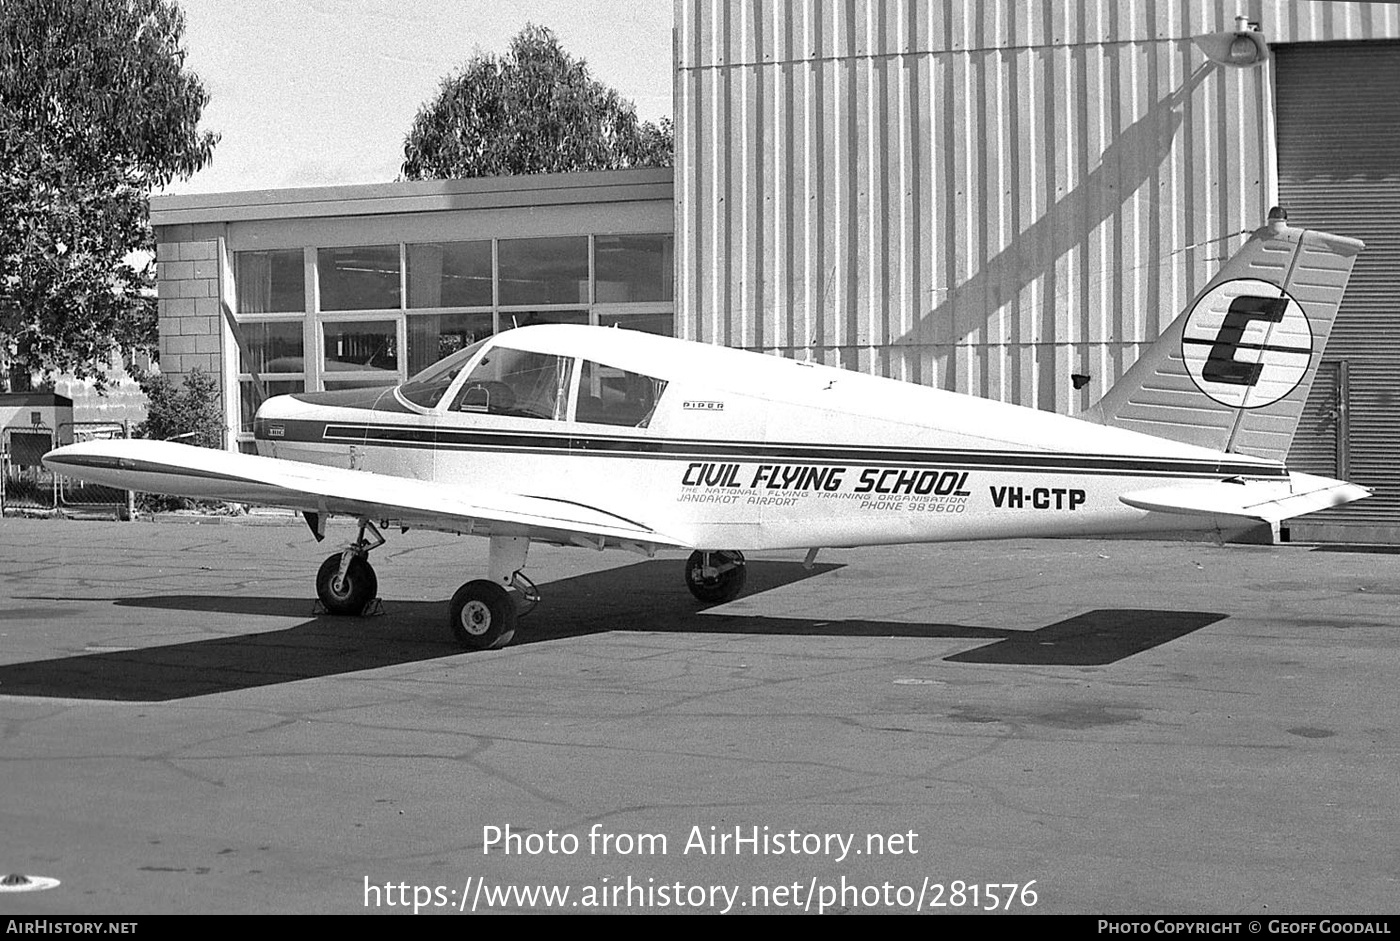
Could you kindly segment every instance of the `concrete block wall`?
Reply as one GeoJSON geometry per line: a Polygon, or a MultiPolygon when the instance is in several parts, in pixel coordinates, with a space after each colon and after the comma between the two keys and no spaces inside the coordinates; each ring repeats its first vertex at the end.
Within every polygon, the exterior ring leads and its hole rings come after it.
{"type": "MultiPolygon", "coordinates": [[[[173,378],[188,375],[195,367],[219,379],[222,375],[222,340],[223,330],[220,307],[220,281],[217,240],[193,239],[161,242],[157,245],[159,337],[159,364],[162,372],[173,378]]],[[[163,236],[179,235],[166,230],[163,236]]]]}

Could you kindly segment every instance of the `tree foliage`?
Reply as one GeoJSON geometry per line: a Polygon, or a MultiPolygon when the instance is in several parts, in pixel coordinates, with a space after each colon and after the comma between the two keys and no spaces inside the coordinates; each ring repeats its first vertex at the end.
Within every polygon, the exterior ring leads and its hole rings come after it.
{"type": "Polygon", "coordinates": [[[134,429],[135,437],[162,440],[176,440],[199,446],[219,449],[223,447],[225,428],[219,388],[215,378],[196,367],[185,375],[181,384],[157,372],[141,378],[140,384],[149,401],[147,419],[134,429]]]}
{"type": "Polygon", "coordinates": [[[154,346],[156,315],[149,251],[154,247],[147,215],[150,190],[194,173],[208,161],[218,136],[196,127],[209,97],[196,75],[184,70],[183,15],[172,0],[3,0],[0,4],[0,355],[29,370],[101,379],[113,351],[154,346]]]}
{"type": "Polygon", "coordinates": [[[671,121],[639,122],[633,104],[592,77],[585,62],[569,55],[548,28],[528,24],[512,41],[505,56],[477,53],[460,72],[444,80],[436,97],[420,110],[405,141],[402,175],[409,180],[670,166],[674,157],[671,121]]]}
{"type": "MultiPolygon", "coordinates": [[[[226,431],[218,384],[214,378],[196,367],[185,376],[182,384],[158,372],[141,377],[139,382],[148,399],[147,419],[132,430],[136,437],[160,440],[170,440],[202,447],[223,449],[226,431]]],[[[196,508],[213,509],[219,504],[162,494],[142,493],[137,495],[137,505],[144,513],[196,508]]]]}

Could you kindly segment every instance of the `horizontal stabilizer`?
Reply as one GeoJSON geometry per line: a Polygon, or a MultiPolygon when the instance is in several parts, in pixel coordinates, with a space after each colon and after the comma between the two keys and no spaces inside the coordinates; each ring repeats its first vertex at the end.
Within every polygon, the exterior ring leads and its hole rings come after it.
{"type": "Polygon", "coordinates": [[[1123,494],[1119,498],[1125,504],[1140,509],[1171,514],[1236,517],[1258,522],[1274,523],[1312,512],[1348,503],[1372,495],[1367,488],[1332,479],[1292,472],[1287,481],[1226,481],[1165,487],[1123,494]]]}

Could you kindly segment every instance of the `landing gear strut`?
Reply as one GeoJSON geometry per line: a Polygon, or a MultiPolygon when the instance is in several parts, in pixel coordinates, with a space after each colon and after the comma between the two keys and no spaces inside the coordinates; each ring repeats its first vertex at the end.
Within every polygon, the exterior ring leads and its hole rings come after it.
{"type": "MultiPolygon", "coordinates": [[[[503,647],[513,639],[518,618],[539,602],[540,596],[534,585],[521,571],[527,556],[529,541],[527,537],[492,536],[490,540],[488,578],[469,581],[458,589],[450,603],[450,627],[457,641],[469,649],[487,649],[503,647]]],[[[317,594],[327,613],[334,615],[360,615],[378,595],[377,577],[368,560],[368,553],[386,542],[371,520],[361,518],[358,538],[349,546],[325,559],[316,575],[317,594]]],[[[308,522],[318,536],[323,535],[323,516],[308,514],[308,522]]]]}
{"type": "Polygon", "coordinates": [[[688,558],[685,569],[685,582],[692,595],[702,602],[716,604],[731,601],[742,592],[746,578],[745,560],[743,554],[736,550],[718,551],[696,551],[688,558]]]}
{"type": "Polygon", "coordinates": [[[377,577],[368,560],[368,552],[384,544],[385,540],[370,520],[361,520],[359,535],[356,541],[344,550],[328,557],[319,568],[316,578],[317,595],[328,613],[334,615],[359,615],[378,595],[377,577]],[[372,542],[366,538],[367,534],[373,538],[372,542]]]}

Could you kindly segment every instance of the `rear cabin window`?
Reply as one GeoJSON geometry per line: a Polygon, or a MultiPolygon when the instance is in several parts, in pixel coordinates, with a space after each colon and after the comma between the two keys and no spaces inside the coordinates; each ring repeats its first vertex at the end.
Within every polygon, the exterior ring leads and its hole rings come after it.
{"type": "Polygon", "coordinates": [[[454,411],[481,413],[531,419],[562,420],[565,416],[571,359],[555,355],[516,350],[497,346],[489,351],[469,374],[452,407],[454,411]]]}
{"type": "Polygon", "coordinates": [[[575,418],[579,422],[644,428],[648,426],[660,397],[666,386],[667,381],[585,360],[581,364],[580,383],[575,418]]]}

